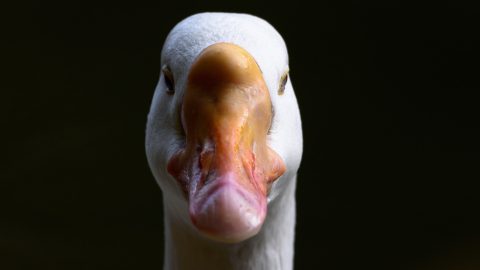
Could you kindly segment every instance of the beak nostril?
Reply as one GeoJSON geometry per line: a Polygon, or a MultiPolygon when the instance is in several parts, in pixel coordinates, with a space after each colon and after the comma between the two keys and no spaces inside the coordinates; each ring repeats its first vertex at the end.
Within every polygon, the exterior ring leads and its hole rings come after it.
{"type": "Polygon", "coordinates": [[[200,162],[200,168],[202,172],[203,175],[206,175],[210,169],[214,156],[212,151],[203,151],[200,155],[199,164],[200,162]]]}

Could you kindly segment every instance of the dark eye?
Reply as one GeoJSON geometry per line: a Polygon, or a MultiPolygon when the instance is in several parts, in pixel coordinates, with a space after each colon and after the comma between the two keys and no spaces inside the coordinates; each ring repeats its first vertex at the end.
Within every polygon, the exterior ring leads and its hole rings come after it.
{"type": "Polygon", "coordinates": [[[288,80],[288,72],[286,72],[281,78],[279,87],[278,92],[279,95],[283,95],[283,94],[285,90],[286,84],[288,80]]]}
{"type": "Polygon", "coordinates": [[[170,95],[174,94],[175,91],[174,86],[173,74],[172,73],[167,65],[164,65],[162,68],[162,72],[164,76],[164,80],[167,90],[167,94],[171,94],[170,95]]]}

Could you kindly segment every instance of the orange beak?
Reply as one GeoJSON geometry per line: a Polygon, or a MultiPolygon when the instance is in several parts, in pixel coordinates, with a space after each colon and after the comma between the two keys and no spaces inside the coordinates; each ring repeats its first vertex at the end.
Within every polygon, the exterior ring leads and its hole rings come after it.
{"type": "Polygon", "coordinates": [[[189,75],[181,112],[182,123],[186,137],[186,146],[178,152],[169,160],[168,171],[180,184],[188,200],[190,217],[196,228],[206,236],[224,242],[239,242],[256,234],[264,222],[267,210],[267,196],[270,185],[285,172],[285,163],[267,144],[267,136],[272,120],[272,106],[268,90],[259,67],[251,55],[241,47],[228,43],[218,43],[205,48],[192,65],[189,75]]]}

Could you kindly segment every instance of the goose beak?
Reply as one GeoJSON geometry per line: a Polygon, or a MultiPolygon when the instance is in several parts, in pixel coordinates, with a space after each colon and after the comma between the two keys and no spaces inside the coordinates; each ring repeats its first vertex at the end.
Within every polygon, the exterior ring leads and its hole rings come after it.
{"type": "Polygon", "coordinates": [[[186,146],[169,159],[168,171],[178,181],[188,200],[190,217],[194,226],[206,236],[219,241],[232,243],[242,241],[256,234],[264,222],[267,211],[267,196],[270,185],[286,171],[285,164],[278,154],[267,145],[267,136],[272,120],[272,106],[268,90],[259,67],[253,57],[245,49],[230,43],[216,43],[204,49],[193,63],[189,72],[187,86],[183,99],[181,114],[182,124],[186,137],[186,146]]]}

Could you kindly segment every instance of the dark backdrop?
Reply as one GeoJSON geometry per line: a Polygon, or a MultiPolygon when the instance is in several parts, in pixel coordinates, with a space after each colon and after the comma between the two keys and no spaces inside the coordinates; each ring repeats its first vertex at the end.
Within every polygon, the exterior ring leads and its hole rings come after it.
{"type": "Polygon", "coordinates": [[[315,6],[293,1],[286,3],[200,3],[179,1],[159,2],[154,6],[130,4],[100,5],[48,5],[39,0],[37,5],[26,5],[2,9],[2,29],[0,48],[2,52],[1,106],[2,166],[0,173],[0,269],[159,269],[163,254],[161,193],[149,171],[144,153],[144,130],[147,112],[159,72],[159,54],[166,34],[178,21],[191,14],[202,11],[231,11],[252,13],[264,18],[274,25],[286,40],[290,54],[291,77],[298,97],[304,125],[305,149],[297,190],[298,211],[295,266],[301,269],[480,269],[480,246],[479,197],[476,183],[479,179],[479,146],[478,100],[473,94],[479,90],[479,10],[462,3],[430,6],[417,3],[392,6],[364,3],[341,6],[335,1],[323,1],[315,6]]]}

